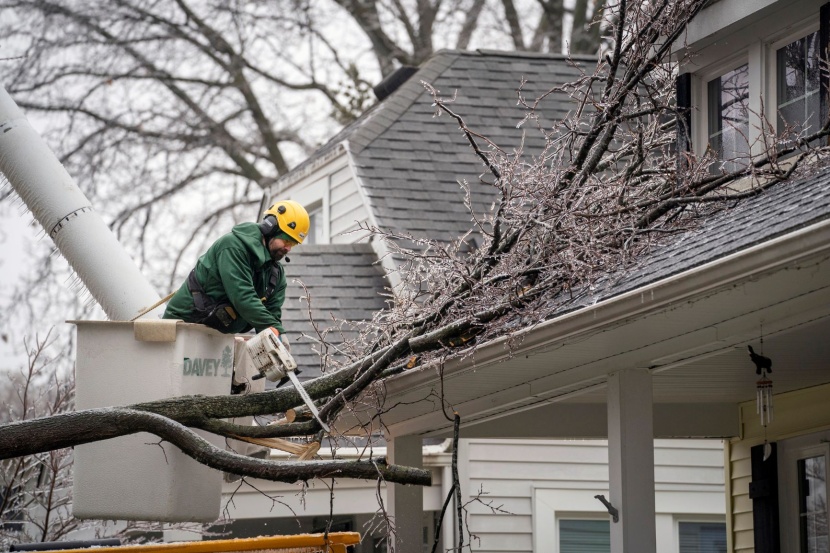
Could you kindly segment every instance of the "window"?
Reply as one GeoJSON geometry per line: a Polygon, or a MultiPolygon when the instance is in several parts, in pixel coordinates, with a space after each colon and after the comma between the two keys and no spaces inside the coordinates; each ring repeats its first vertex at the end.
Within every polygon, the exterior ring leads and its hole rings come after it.
{"type": "Polygon", "coordinates": [[[798,488],[798,507],[800,552],[805,553],[826,553],[830,544],[830,534],[828,530],[827,479],[826,455],[818,455],[797,460],[798,488]]]}
{"type": "Polygon", "coordinates": [[[579,520],[559,519],[559,553],[610,553],[610,524],[608,520],[579,520]]]}
{"type": "MultiPolygon", "coordinates": [[[[709,146],[716,152],[719,159],[724,161],[722,168],[727,171],[734,171],[746,166],[749,152],[749,64],[743,65],[708,82],[708,131],[709,146]]],[[[720,170],[721,167],[717,166],[713,170],[720,170]]]]}
{"type": "Polygon", "coordinates": [[[817,130],[819,126],[820,98],[819,32],[814,32],[777,50],[777,128],[779,133],[789,126],[797,132],[808,132],[817,130]]]}
{"type": "Polygon", "coordinates": [[[689,111],[687,117],[682,110],[680,120],[690,132],[678,142],[680,149],[692,150],[700,156],[710,148],[720,161],[712,166],[712,172],[739,170],[747,166],[748,154],[761,157],[770,143],[764,135],[773,128],[778,135],[787,132],[786,140],[792,140],[793,135],[805,136],[817,131],[824,122],[822,112],[822,90],[821,57],[825,55],[821,36],[830,37],[830,4],[781,1],[758,3],[736,0],[720,0],[704,10],[698,28],[691,33],[697,37],[677,51],[695,53],[680,71],[688,70],[688,78],[678,78],[678,106],[689,111]]]}
{"type": "Polygon", "coordinates": [[[824,431],[780,441],[779,446],[781,452],[778,465],[779,485],[779,505],[782,551],[790,551],[798,553],[827,553],[830,549],[830,507],[827,502],[830,495],[827,478],[827,470],[830,459],[830,431],[824,431]]]}
{"type": "Polygon", "coordinates": [[[705,522],[679,522],[678,526],[679,542],[679,553],[726,553],[727,549],[726,544],[726,528],[725,523],[705,522]]]}
{"type": "Polygon", "coordinates": [[[319,244],[325,242],[324,233],[323,208],[322,203],[318,203],[316,206],[312,206],[307,209],[310,221],[310,225],[308,235],[304,244],[319,244]]]}

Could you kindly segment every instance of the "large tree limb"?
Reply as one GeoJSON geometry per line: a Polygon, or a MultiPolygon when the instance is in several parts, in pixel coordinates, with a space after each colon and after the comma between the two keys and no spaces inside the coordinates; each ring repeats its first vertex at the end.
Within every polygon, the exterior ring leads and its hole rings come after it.
{"type": "Polygon", "coordinates": [[[212,468],[245,476],[290,483],[315,478],[333,478],[383,479],[390,482],[431,486],[431,474],[426,470],[385,464],[385,460],[305,462],[277,463],[252,458],[223,450],[208,442],[186,427],[170,419],[156,414],[125,408],[102,408],[62,414],[4,425],[0,438],[0,459],[28,455],[47,450],[65,448],[141,432],[149,432],[169,442],[197,461],[212,468]]]}

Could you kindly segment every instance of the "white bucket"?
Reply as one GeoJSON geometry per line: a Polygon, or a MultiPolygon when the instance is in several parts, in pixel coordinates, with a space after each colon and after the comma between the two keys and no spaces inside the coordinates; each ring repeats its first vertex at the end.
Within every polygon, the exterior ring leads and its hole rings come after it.
{"type": "MultiPolygon", "coordinates": [[[[185,395],[225,396],[230,393],[233,363],[234,337],[199,325],[167,320],[129,322],[91,321],[73,321],[77,328],[76,409],[118,406],[185,395]]],[[[222,473],[198,463],[170,444],[151,434],[141,433],[75,447],[73,498],[73,513],[78,518],[167,521],[215,521],[220,515],[222,473]]],[[[225,448],[224,439],[205,433],[199,433],[218,447],[225,448]]]]}

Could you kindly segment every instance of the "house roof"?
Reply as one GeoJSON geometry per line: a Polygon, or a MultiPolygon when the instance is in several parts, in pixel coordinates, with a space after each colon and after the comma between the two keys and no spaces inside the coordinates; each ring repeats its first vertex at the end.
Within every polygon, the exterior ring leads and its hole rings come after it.
{"type": "MultiPolygon", "coordinates": [[[[377,222],[383,228],[420,237],[458,237],[472,227],[458,180],[466,179],[474,187],[476,211],[483,213],[494,199],[496,190],[477,181],[484,168],[459,130],[456,122],[446,115],[433,117],[432,99],[420,82],[426,81],[448,96],[458,93],[453,106],[471,128],[506,148],[512,148],[521,140],[524,129],[516,128],[526,112],[516,104],[517,90],[525,80],[522,92],[531,100],[559,84],[576,78],[580,72],[561,55],[483,51],[466,52],[445,50],[437,53],[395,92],[345,128],[278,182],[283,188],[307,175],[343,149],[347,150],[377,222]]],[[[389,287],[370,245],[306,245],[293,251],[286,269],[289,280],[298,278],[307,286],[312,300],[312,315],[322,328],[332,328],[333,320],[364,321],[386,305],[382,292],[389,287]]],[[[298,298],[306,294],[291,281],[283,312],[283,322],[292,341],[292,352],[307,379],[319,376],[320,352],[314,341],[316,332],[308,320],[307,304],[298,298]]],[[[568,99],[553,94],[544,106],[548,122],[563,117],[572,106],[568,99]]],[[[525,144],[526,152],[538,151],[544,144],[538,132],[531,127],[525,144]]],[[[354,330],[326,336],[335,347],[354,335],[354,330]]]]}
{"type": "MultiPolygon", "coordinates": [[[[445,114],[434,118],[435,108],[421,81],[431,84],[446,98],[456,96],[451,108],[464,119],[468,127],[509,151],[519,144],[526,129],[525,152],[532,154],[540,151],[544,141],[531,122],[518,129],[526,110],[517,104],[517,90],[522,87],[523,95],[531,102],[555,86],[576,79],[580,71],[562,55],[484,51],[443,51],[437,53],[391,95],[342,131],[278,183],[283,187],[295,181],[341,146],[347,150],[376,221],[381,228],[422,238],[458,237],[472,228],[471,218],[464,206],[464,195],[458,183],[466,180],[474,190],[473,202],[477,213],[485,212],[495,197],[495,189],[479,182],[479,176],[486,171],[452,118],[445,114]]],[[[541,103],[547,127],[562,118],[574,105],[566,95],[554,93],[541,103]]],[[[486,144],[480,140],[480,147],[486,150],[486,144]]]]}
{"type": "Polygon", "coordinates": [[[326,353],[337,356],[335,351],[320,351],[317,329],[322,332],[330,330],[327,339],[335,347],[356,334],[355,328],[345,328],[341,331],[334,317],[341,321],[361,321],[371,319],[374,314],[385,307],[385,298],[382,293],[388,285],[375,253],[369,244],[339,244],[335,245],[304,245],[295,249],[290,256],[291,261],[285,265],[288,282],[288,289],[283,307],[282,321],[291,344],[292,353],[302,372],[303,380],[320,377],[321,355],[326,353]],[[309,321],[309,304],[311,314],[317,328],[309,321]]]}
{"type": "Polygon", "coordinates": [[[592,287],[594,292],[577,295],[572,301],[563,304],[558,313],[573,310],[651,284],[792,232],[830,217],[830,167],[808,176],[776,184],[754,197],[730,204],[722,211],[701,221],[699,226],[676,236],[639,259],[631,266],[610,275],[592,287]]]}

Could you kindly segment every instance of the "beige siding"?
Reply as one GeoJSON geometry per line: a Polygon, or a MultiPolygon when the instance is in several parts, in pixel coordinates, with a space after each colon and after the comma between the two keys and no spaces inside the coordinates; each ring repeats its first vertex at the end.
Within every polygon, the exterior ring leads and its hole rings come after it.
{"type": "MultiPolygon", "coordinates": [[[[590,512],[601,513],[602,505],[592,497],[596,493],[608,493],[607,442],[600,440],[498,440],[471,439],[463,441],[462,451],[469,468],[464,493],[469,498],[481,492],[480,501],[470,504],[469,527],[480,542],[476,552],[532,552],[534,536],[534,494],[541,490],[561,496],[570,495],[584,496],[590,512]]],[[[655,470],[656,488],[664,506],[668,503],[676,506],[675,512],[696,512],[680,504],[688,500],[692,503],[706,495],[709,504],[716,503],[721,517],[725,510],[723,485],[724,477],[722,444],[718,441],[686,440],[655,440],[655,470]]],[[[583,513],[583,507],[569,505],[566,510],[583,513]]],[[[555,525],[554,520],[535,522],[555,525]]]]}
{"type": "MultiPolygon", "coordinates": [[[[755,411],[755,402],[747,402],[740,406],[742,425],[742,438],[736,439],[731,443],[727,477],[730,481],[730,495],[729,502],[731,510],[730,530],[734,553],[748,553],[754,551],[752,504],[749,494],[749,483],[751,479],[750,451],[753,446],[763,443],[764,430],[755,411]]],[[[767,440],[777,441],[830,428],[830,410],[827,406],[827,397],[830,397],[830,385],[825,385],[774,396],[775,420],[767,427],[767,440]]]]}

